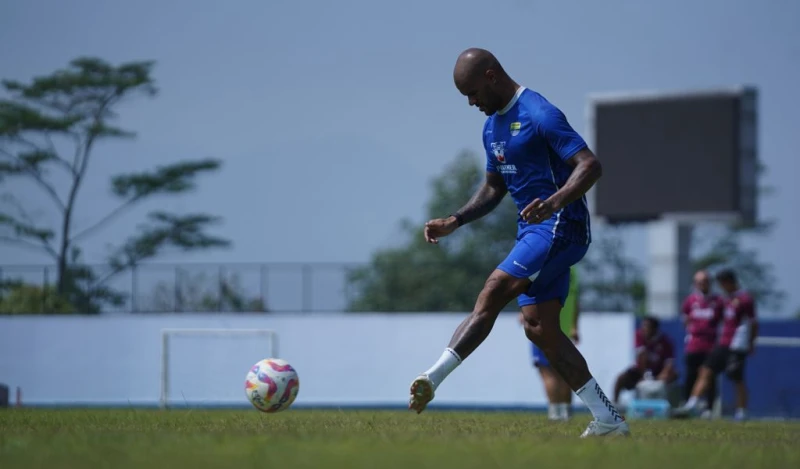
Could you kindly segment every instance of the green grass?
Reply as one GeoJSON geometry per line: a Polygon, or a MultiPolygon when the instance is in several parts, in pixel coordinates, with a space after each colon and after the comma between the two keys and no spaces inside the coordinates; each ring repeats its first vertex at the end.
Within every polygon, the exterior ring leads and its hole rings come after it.
{"type": "Polygon", "coordinates": [[[550,423],[538,414],[512,413],[470,413],[428,412],[421,415],[399,412],[289,410],[282,414],[268,415],[253,411],[178,410],[163,412],[155,410],[57,410],[11,409],[0,411],[0,469],[29,468],[222,468],[366,468],[375,469],[408,468],[573,468],[578,467],[605,468],[783,468],[800,467],[800,425],[793,423],[702,421],[632,421],[633,438],[582,440],[578,437],[588,421],[587,414],[578,414],[571,423],[550,423]]]}

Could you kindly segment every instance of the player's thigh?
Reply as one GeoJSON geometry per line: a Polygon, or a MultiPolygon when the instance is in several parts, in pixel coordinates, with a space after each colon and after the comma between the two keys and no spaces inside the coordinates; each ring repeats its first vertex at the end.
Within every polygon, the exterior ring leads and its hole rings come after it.
{"type": "Polygon", "coordinates": [[[729,350],[727,347],[717,346],[708,354],[703,366],[711,370],[715,375],[725,371],[728,365],[729,350]]]}
{"type": "Polygon", "coordinates": [[[517,241],[512,249],[503,261],[498,265],[497,269],[517,279],[524,279],[530,282],[537,278],[547,259],[553,243],[553,238],[549,231],[544,229],[531,229],[519,235],[517,241]]]}
{"type": "Polygon", "coordinates": [[[569,293],[570,279],[570,268],[584,257],[588,249],[588,245],[576,244],[557,238],[552,243],[551,248],[538,274],[533,278],[530,287],[518,299],[519,306],[523,308],[533,305],[539,305],[538,310],[539,315],[546,314],[544,310],[559,312],[565,303],[569,293]],[[547,302],[552,302],[553,304],[544,307],[547,302]]]}
{"type": "Polygon", "coordinates": [[[727,366],[726,364],[725,372],[726,376],[734,383],[741,383],[744,379],[744,371],[747,354],[739,351],[731,351],[728,355],[727,366]]]}
{"type": "Polygon", "coordinates": [[[643,375],[641,371],[636,367],[631,367],[624,371],[618,378],[619,382],[621,388],[627,390],[631,390],[635,389],[636,385],[643,379],[643,375]]]}

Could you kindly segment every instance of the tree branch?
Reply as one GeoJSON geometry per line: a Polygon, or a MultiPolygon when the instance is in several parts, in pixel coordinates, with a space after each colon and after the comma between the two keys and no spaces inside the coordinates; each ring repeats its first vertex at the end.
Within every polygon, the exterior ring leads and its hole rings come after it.
{"type": "Polygon", "coordinates": [[[0,235],[0,241],[8,242],[14,244],[16,244],[31,250],[43,251],[45,252],[55,259],[59,258],[57,254],[49,245],[43,243],[41,244],[37,244],[27,240],[4,235],[0,235]]]}
{"type": "Polygon", "coordinates": [[[58,207],[63,213],[65,209],[65,205],[54,188],[37,173],[33,167],[18,156],[11,153],[4,149],[0,148],[0,153],[1,153],[11,158],[18,163],[23,170],[33,179],[37,182],[40,187],[45,190],[58,207]]]}
{"type": "Polygon", "coordinates": [[[128,200],[109,213],[94,224],[84,229],[75,235],[70,239],[70,243],[76,242],[80,239],[85,237],[97,230],[117,216],[121,214],[124,210],[130,207],[141,199],[140,197],[135,197],[128,200]]]}

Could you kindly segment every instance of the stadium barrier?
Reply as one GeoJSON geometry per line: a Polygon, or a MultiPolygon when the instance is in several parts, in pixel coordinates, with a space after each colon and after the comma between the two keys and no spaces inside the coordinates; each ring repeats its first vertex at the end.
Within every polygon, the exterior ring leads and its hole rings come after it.
{"type": "MultiPolygon", "coordinates": [[[[414,314],[335,314],[313,315],[280,314],[236,315],[188,314],[133,316],[0,317],[0,380],[23,389],[24,405],[57,406],[158,406],[163,400],[171,406],[248,406],[244,393],[244,377],[252,364],[275,353],[292,363],[299,373],[301,383],[297,407],[406,407],[409,382],[437,359],[465,314],[414,314]],[[274,331],[268,334],[230,334],[230,330],[250,330],[274,331]],[[210,331],[206,333],[172,334],[186,329],[210,331]]],[[[541,408],[547,403],[539,377],[531,365],[530,347],[515,314],[501,314],[489,338],[438,390],[434,408],[541,408]]],[[[599,382],[610,391],[618,372],[633,361],[633,316],[629,314],[587,314],[581,315],[581,341],[579,345],[599,382]]]]}

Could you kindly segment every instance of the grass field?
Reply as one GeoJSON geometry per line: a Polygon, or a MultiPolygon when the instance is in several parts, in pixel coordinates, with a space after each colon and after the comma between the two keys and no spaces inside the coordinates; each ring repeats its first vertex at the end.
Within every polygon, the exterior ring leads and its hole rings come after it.
{"type": "Polygon", "coordinates": [[[579,414],[569,423],[549,423],[540,414],[427,412],[420,415],[400,412],[290,410],[282,414],[268,415],[253,411],[178,410],[163,412],[155,410],[65,410],[9,409],[0,411],[0,469],[67,468],[275,468],[462,468],[637,468],[800,468],[800,425],[793,423],[702,421],[632,421],[633,438],[626,439],[582,440],[578,437],[588,421],[588,414],[579,414]]]}

